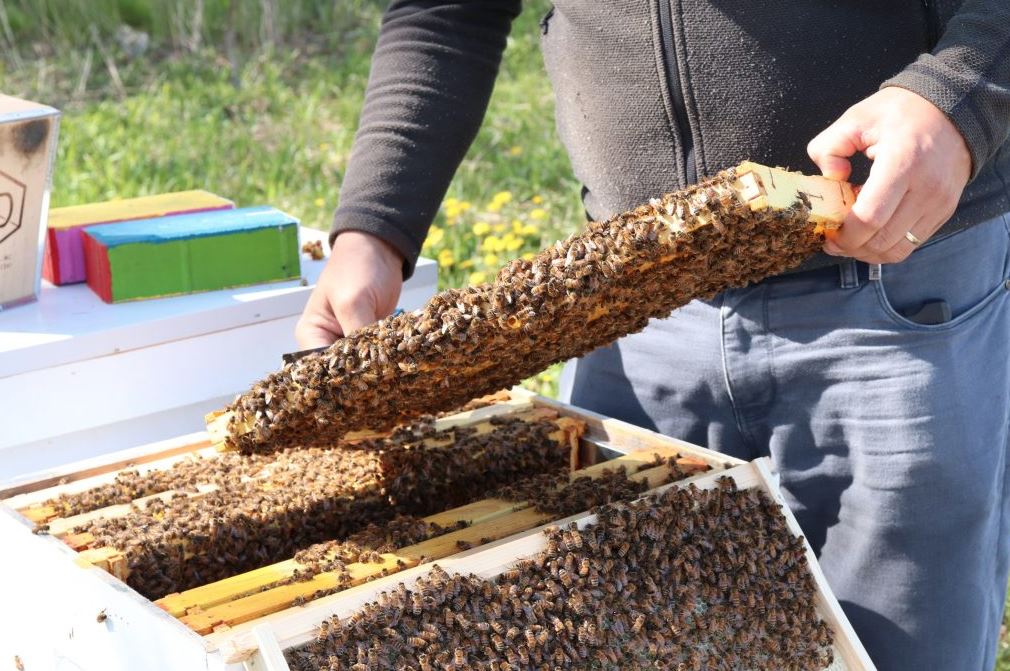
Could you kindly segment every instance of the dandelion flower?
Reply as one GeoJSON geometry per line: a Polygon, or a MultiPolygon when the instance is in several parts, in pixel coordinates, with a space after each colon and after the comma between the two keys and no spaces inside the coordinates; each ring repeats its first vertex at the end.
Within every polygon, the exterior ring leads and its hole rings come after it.
{"type": "Polygon", "coordinates": [[[480,247],[486,252],[493,253],[504,250],[501,239],[494,235],[490,235],[483,240],[480,247]]]}
{"type": "Polygon", "coordinates": [[[532,203],[537,205],[542,204],[544,199],[539,195],[534,195],[531,199],[532,203]]]}
{"type": "Polygon", "coordinates": [[[326,201],[322,198],[316,198],[314,201],[315,206],[319,208],[325,207],[324,206],[326,201]]]}
{"type": "Polygon", "coordinates": [[[515,145],[509,148],[509,154],[512,156],[518,156],[522,153],[523,149],[520,145],[515,145]]]}
{"type": "Polygon", "coordinates": [[[529,212],[529,217],[534,220],[542,220],[547,217],[547,213],[544,209],[540,208],[535,208],[529,212]]]}
{"type": "Polygon", "coordinates": [[[437,260],[440,267],[451,267],[455,262],[454,255],[452,251],[448,249],[444,249],[439,252],[437,260]]]}
{"type": "Polygon", "coordinates": [[[470,273],[468,280],[470,284],[480,284],[486,282],[486,274],[481,271],[477,271],[470,273]]]}
{"type": "Polygon", "coordinates": [[[483,221],[479,221],[474,224],[472,228],[472,232],[477,236],[482,236],[486,235],[490,232],[491,228],[489,224],[483,221]]]}
{"type": "Polygon", "coordinates": [[[500,262],[499,258],[496,254],[490,253],[483,256],[483,261],[486,266],[493,267],[497,267],[500,262]]]}

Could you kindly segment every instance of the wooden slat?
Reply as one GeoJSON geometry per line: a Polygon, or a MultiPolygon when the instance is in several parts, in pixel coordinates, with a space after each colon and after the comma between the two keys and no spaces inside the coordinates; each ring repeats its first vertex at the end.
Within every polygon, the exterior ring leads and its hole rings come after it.
{"type": "Polygon", "coordinates": [[[612,445],[623,451],[629,451],[653,449],[661,446],[676,447],[682,454],[694,456],[713,466],[729,467],[746,463],[742,460],[728,455],[723,455],[696,445],[660,434],[632,424],[607,417],[597,413],[533,394],[520,388],[512,389],[512,394],[518,396],[527,395],[537,407],[553,408],[564,416],[585,422],[587,429],[584,437],[606,447],[612,445]]]}
{"type": "MultiPolygon", "coordinates": [[[[113,483],[122,469],[57,485],[17,495],[3,502],[34,522],[41,523],[57,518],[60,514],[60,510],[57,506],[49,505],[48,502],[62,495],[72,495],[107,484],[113,483]]],[[[141,464],[129,463],[128,467],[135,470],[142,476],[157,470],[164,470],[186,459],[193,458],[212,458],[218,454],[218,450],[206,446],[206,440],[191,444],[201,446],[194,450],[164,457],[141,464]]]]}
{"type": "Polygon", "coordinates": [[[96,459],[70,465],[54,471],[44,477],[7,482],[0,491],[0,501],[13,508],[20,508],[55,497],[62,493],[71,493],[92,487],[100,483],[88,479],[97,476],[112,474],[106,481],[112,481],[116,471],[184,455],[204,449],[212,445],[205,433],[201,432],[106,456],[107,462],[96,459]],[[83,480],[88,480],[85,486],[67,487],[83,480]],[[35,494],[31,497],[23,497],[27,494],[35,494]]]}
{"type": "MultiPolygon", "coordinates": [[[[205,609],[244,597],[265,587],[291,577],[295,570],[305,570],[305,566],[291,559],[182,592],[165,596],[156,603],[174,616],[181,616],[193,608],[205,609]]],[[[424,518],[428,522],[450,527],[463,520],[471,526],[465,529],[426,541],[428,546],[415,555],[428,553],[433,559],[459,551],[456,541],[461,540],[472,545],[480,545],[486,539],[494,540],[501,537],[493,523],[498,519],[530,507],[533,502],[512,502],[496,499],[486,499],[424,518]],[[436,539],[447,539],[444,543],[436,539]]],[[[671,448],[657,450],[633,453],[608,462],[604,462],[570,474],[571,481],[580,477],[598,478],[606,472],[623,467],[628,471],[630,478],[646,482],[650,489],[669,478],[670,470],[665,465],[636,473],[639,467],[657,458],[675,457],[679,452],[671,448]]],[[[396,553],[405,564],[409,564],[403,550],[396,553]]],[[[390,567],[388,562],[377,566],[375,573],[390,567]]],[[[688,470],[700,468],[695,462],[689,460],[688,470]]],[[[293,597],[278,597],[285,605],[293,597]]],[[[395,557],[390,564],[397,569],[395,557]]]]}

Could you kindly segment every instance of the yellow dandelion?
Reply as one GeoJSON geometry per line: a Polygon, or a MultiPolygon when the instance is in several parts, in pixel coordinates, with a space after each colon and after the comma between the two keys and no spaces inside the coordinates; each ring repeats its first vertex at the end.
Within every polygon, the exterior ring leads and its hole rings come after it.
{"type": "Polygon", "coordinates": [[[425,247],[431,247],[438,246],[444,239],[444,229],[438,226],[433,225],[429,230],[428,236],[425,241],[425,247]]]}
{"type": "Polygon", "coordinates": [[[482,250],[489,253],[495,253],[504,249],[501,239],[494,235],[489,235],[482,241],[481,246],[482,250]]]}
{"type": "Polygon", "coordinates": [[[326,201],[322,198],[316,198],[314,201],[315,206],[319,208],[325,207],[324,206],[326,201]]]}
{"type": "Polygon", "coordinates": [[[536,256],[536,254],[532,252],[527,252],[521,256],[521,258],[528,261],[532,261],[536,256]]]}
{"type": "Polygon", "coordinates": [[[527,224],[521,229],[521,234],[525,236],[535,236],[539,235],[539,227],[534,224],[527,224]]]}
{"type": "Polygon", "coordinates": [[[496,201],[491,201],[485,208],[486,211],[492,213],[498,213],[501,209],[501,204],[496,201]]]}
{"type": "Polygon", "coordinates": [[[481,271],[476,271],[469,274],[468,280],[470,284],[480,284],[486,282],[486,274],[481,271]]]}
{"type": "Polygon", "coordinates": [[[439,252],[437,260],[440,267],[451,267],[455,262],[454,255],[452,251],[448,249],[444,249],[439,252]]]}
{"type": "Polygon", "coordinates": [[[493,267],[497,267],[500,262],[499,258],[496,254],[490,253],[483,256],[483,261],[486,266],[493,267]]]}
{"type": "Polygon", "coordinates": [[[523,245],[523,240],[511,233],[508,233],[503,239],[503,244],[506,251],[513,252],[519,250],[523,245]]]}
{"type": "Polygon", "coordinates": [[[474,263],[473,259],[465,259],[458,264],[460,269],[469,269],[473,267],[474,263]]]}
{"type": "Polygon", "coordinates": [[[542,220],[547,217],[547,213],[544,209],[540,208],[535,208],[529,212],[529,217],[534,220],[542,220]]]}
{"type": "Polygon", "coordinates": [[[502,234],[507,230],[507,226],[504,223],[494,224],[493,229],[496,234],[502,234]]]}
{"type": "Polygon", "coordinates": [[[493,201],[503,204],[506,204],[512,201],[513,197],[512,193],[508,190],[497,192],[493,197],[493,201]]]}
{"type": "Polygon", "coordinates": [[[522,233],[523,227],[523,222],[518,219],[513,219],[511,222],[511,229],[513,233],[518,234],[522,233]]]}
{"type": "Polygon", "coordinates": [[[518,156],[522,153],[523,149],[520,145],[515,145],[509,148],[509,154],[512,156],[518,156]]]}
{"type": "Polygon", "coordinates": [[[456,197],[449,197],[444,200],[444,206],[449,207],[454,207],[458,205],[459,201],[456,197]]]}
{"type": "Polygon", "coordinates": [[[474,224],[472,228],[472,232],[477,236],[482,236],[486,235],[490,232],[491,228],[487,222],[479,221],[474,224]]]}
{"type": "Polygon", "coordinates": [[[468,201],[459,201],[457,205],[460,211],[464,212],[472,208],[472,204],[468,201]]]}
{"type": "Polygon", "coordinates": [[[544,199],[539,195],[534,195],[531,199],[532,203],[537,205],[542,204],[544,199]]]}

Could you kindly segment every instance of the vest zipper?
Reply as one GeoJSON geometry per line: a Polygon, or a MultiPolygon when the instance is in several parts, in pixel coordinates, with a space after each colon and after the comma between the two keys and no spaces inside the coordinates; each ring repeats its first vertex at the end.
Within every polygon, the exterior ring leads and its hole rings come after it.
{"type": "Polygon", "coordinates": [[[685,186],[696,183],[698,179],[694,151],[693,135],[684,97],[684,92],[680,82],[679,68],[677,60],[671,4],[671,0],[658,0],[658,10],[660,34],[660,46],[663,58],[665,76],[675,125],[678,132],[683,153],[683,163],[685,167],[685,186]]]}
{"type": "Polygon", "coordinates": [[[929,42],[928,49],[931,50],[935,47],[939,39],[938,30],[938,20],[935,11],[935,0],[921,0],[926,16],[927,34],[929,42]]]}

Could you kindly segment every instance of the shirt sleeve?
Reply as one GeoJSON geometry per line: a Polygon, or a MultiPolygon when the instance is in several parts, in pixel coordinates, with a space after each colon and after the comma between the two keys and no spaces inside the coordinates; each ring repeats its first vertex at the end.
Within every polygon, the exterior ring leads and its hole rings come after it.
{"type": "Polygon", "coordinates": [[[972,179],[1006,142],[1010,128],[1010,2],[1006,0],[967,0],[949,21],[933,52],[924,54],[894,77],[884,82],[882,86],[898,86],[909,90],[929,100],[948,116],[964,137],[973,161],[972,179]]]}
{"type": "Polygon", "coordinates": [[[424,239],[454,174],[479,129],[488,104],[512,22],[521,9],[521,0],[398,0],[391,3],[384,16],[372,62],[365,100],[342,186],[329,241],[345,230],[357,230],[373,234],[392,244],[404,257],[404,278],[411,276],[424,239]]]}

